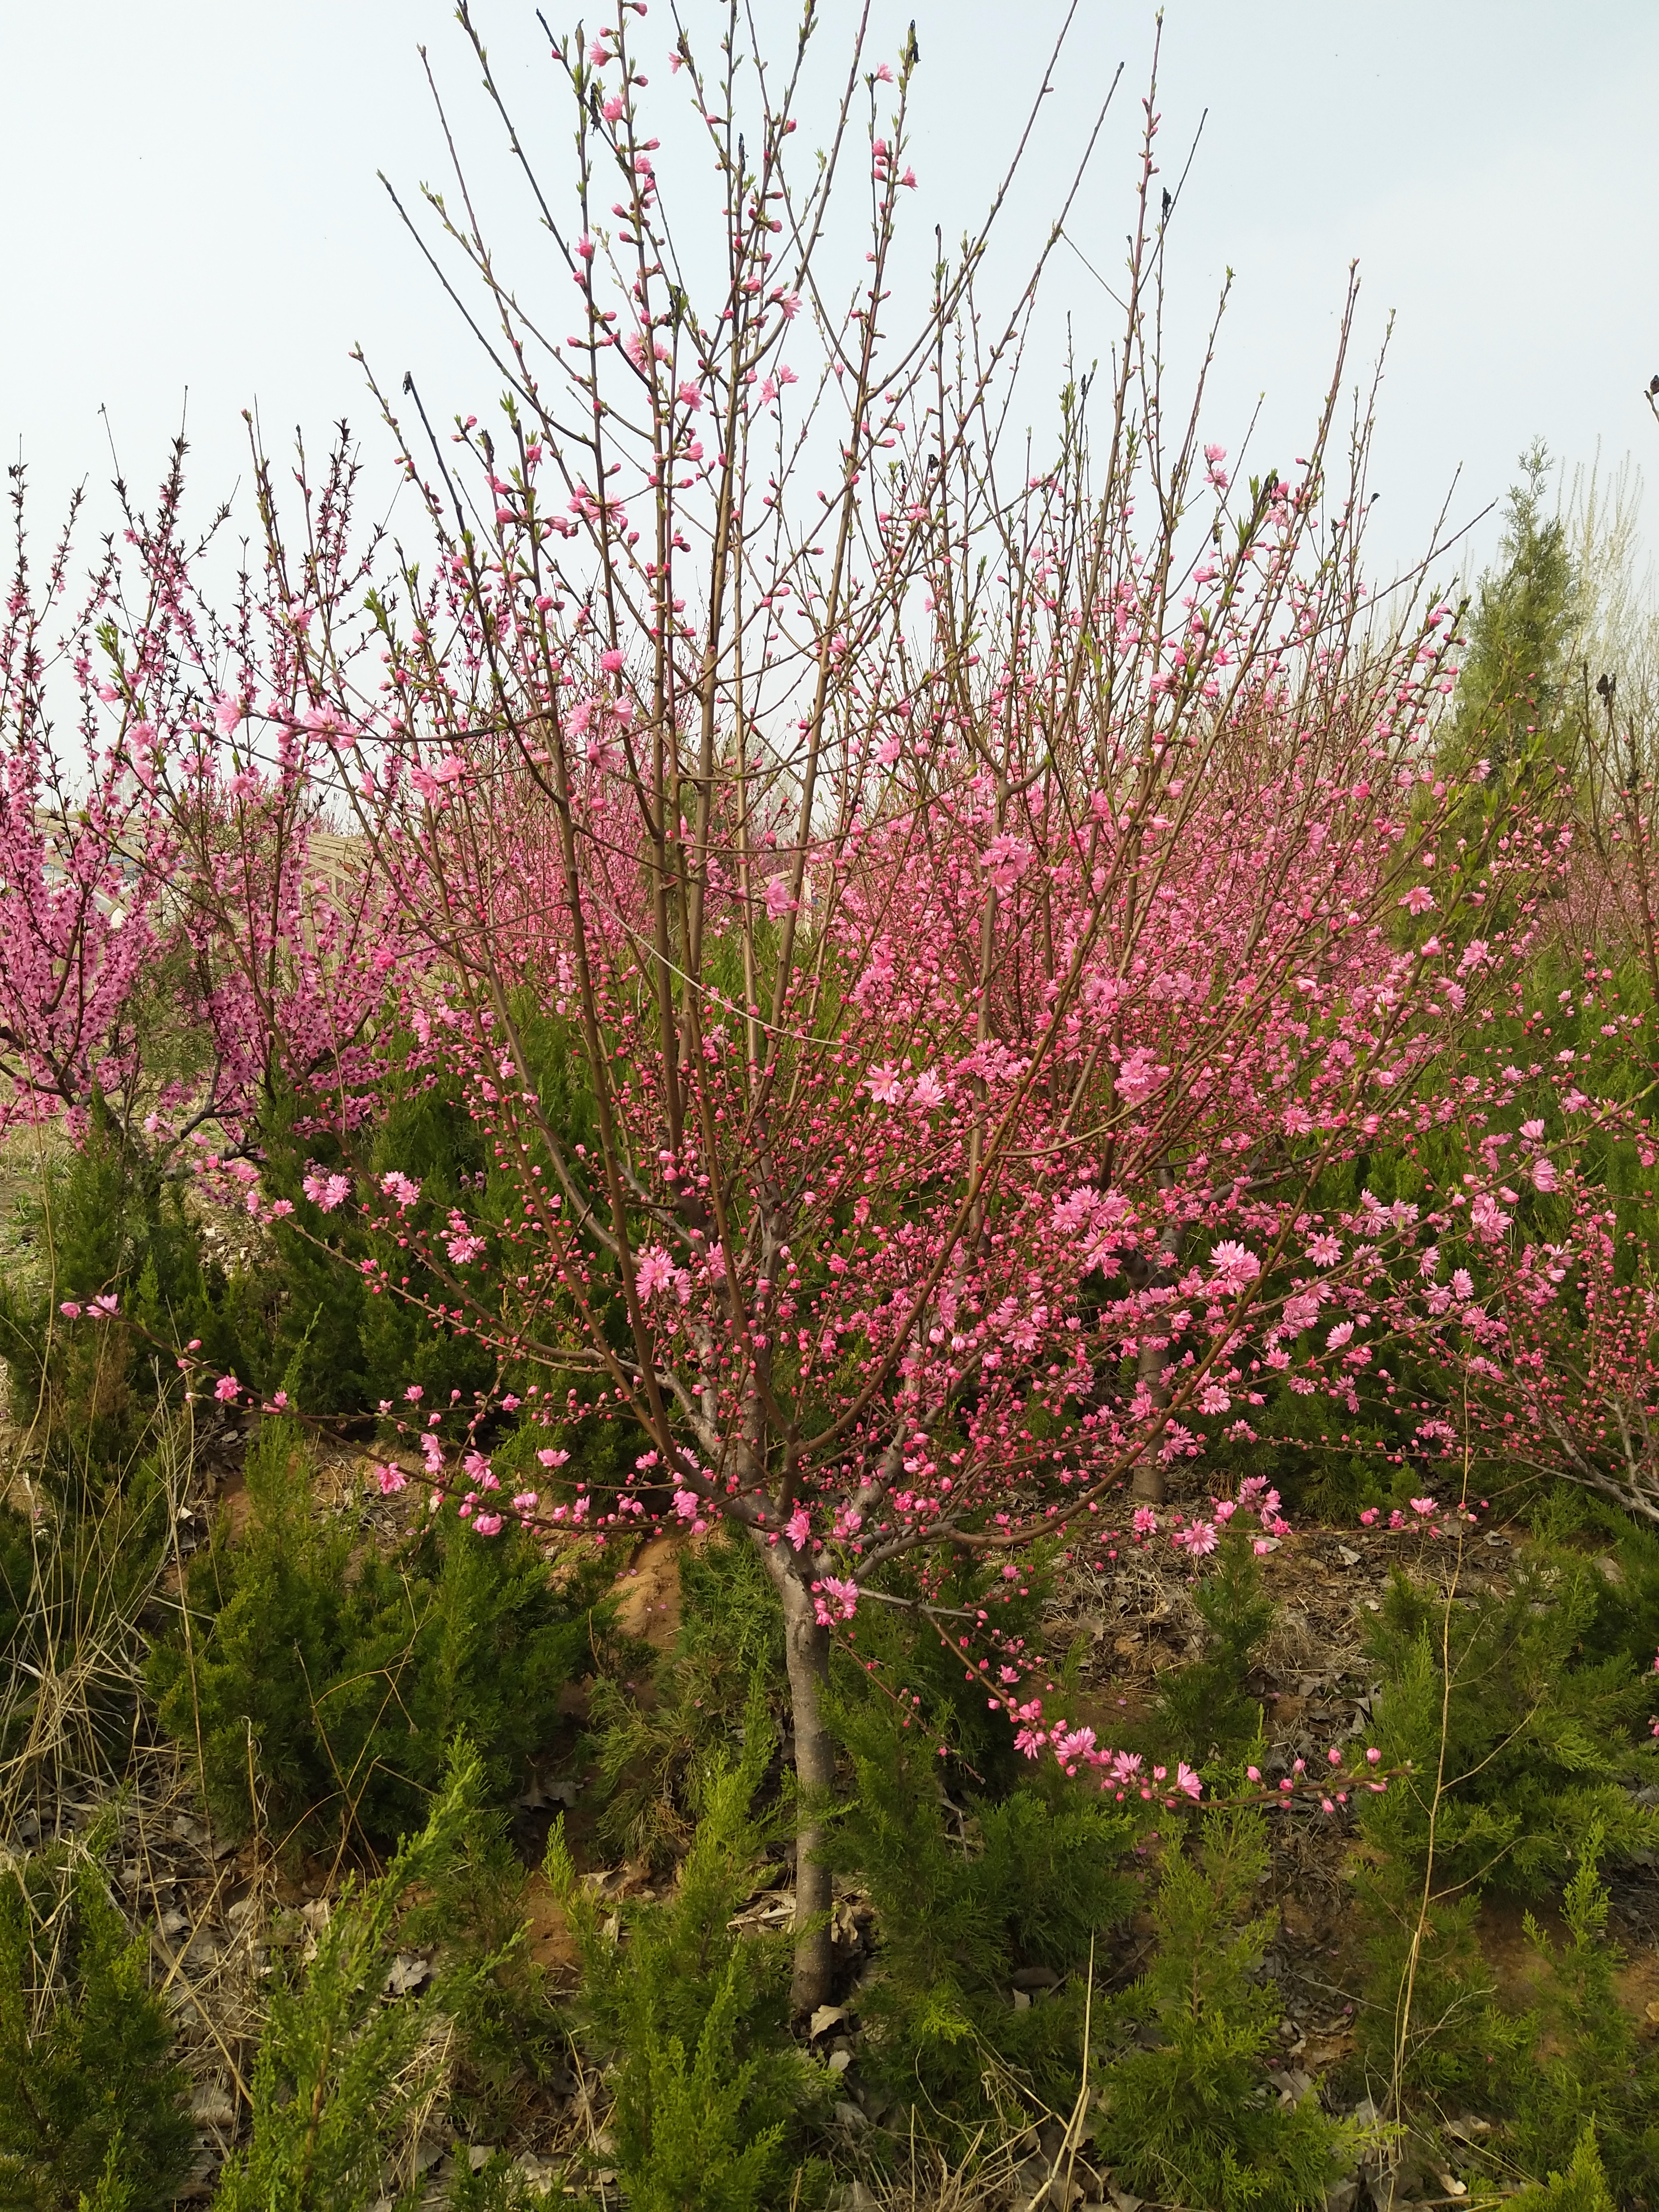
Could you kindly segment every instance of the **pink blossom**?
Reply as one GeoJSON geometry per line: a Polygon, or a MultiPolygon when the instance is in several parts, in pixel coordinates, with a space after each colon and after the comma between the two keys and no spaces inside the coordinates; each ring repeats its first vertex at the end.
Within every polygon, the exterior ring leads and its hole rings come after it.
{"type": "Polygon", "coordinates": [[[1030,865],[1033,856],[1032,848],[1024,841],[1008,833],[1002,833],[993,838],[981,856],[981,864],[993,884],[999,890],[1009,890],[1018,882],[1030,865]]]}
{"type": "Polygon", "coordinates": [[[1504,1212],[1491,1193],[1482,1192],[1476,1196],[1469,1209],[1471,1226],[1486,1242],[1500,1242],[1510,1226],[1510,1217],[1504,1212]]]}
{"type": "Polygon", "coordinates": [[[855,1613],[860,1592],[854,1580],[825,1577],[812,1585],[815,1599],[815,1615],[820,1626],[830,1626],[837,1620],[850,1620],[855,1613]]]}
{"type": "Polygon", "coordinates": [[[1209,1261],[1228,1289],[1238,1288],[1255,1280],[1261,1273],[1261,1264],[1256,1255],[1243,1244],[1232,1240],[1223,1240],[1213,1245],[1209,1261]]]}
{"type": "Polygon", "coordinates": [[[1307,1249],[1307,1257],[1315,1265],[1322,1268],[1328,1268],[1340,1261],[1342,1256],[1342,1248],[1340,1241],[1334,1235],[1322,1233],[1311,1239],[1307,1249]]]}
{"type": "Polygon", "coordinates": [[[673,1283],[676,1271],[672,1258],[661,1246],[653,1245],[637,1255],[635,1277],[640,1297],[648,1299],[673,1283]]]}
{"type": "Polygon", "coordinates": [[[313,1174],[303,1178],[302,1188],[305,1196],[325,1213],[332,1212],[349,1196],[351,1186],[349,1178],[342,1175],[323,1176],[313,1174]]]}
{"type": "Polygon", "coordinates": [[[1426,885],[1415,884],[1397,902],[1414,917],[1434,908],[1436,905],[1434,896],[1426,885]]]}
{"type": "Polygon", "coordinates": [[[382,1495],[391,1495],[401,1492],[407,1485],[408,1476],[394,1463],[374,1464],[371,1469],[382,1495]]]}
{"type": "Polygon", "coordinates": [[[417,1203],[420,1194],[420,1185],[398,1171],[393,1170],[381,1175],[380,1187],[383,1193],[392,1199],[401,1209],[406,1210],[417,1203]]]}
{"type": "Polygon", "coordinates": [[[1153,1054],[1145,1047],[1137,1047],[1122,1059],[1117,1072],[1117,1090],[1128,1103],[1134,1104],[1143,1101],[1170,1072],[1169,1065],[1158,1063],[1153,1054]]]}
{"type": "Polygon", "coordinates": [[[890,1066],[873,1067],[865,1078],[865,1084],[872,1098],[878,1103],[896,1104],[901,1102],[904,1094],[904,1084],[897,1071],[890,1066]]]}
{"type": "Polygon", "coordinates": [[[214,1396],[220,1403],[229,1403],[237,1399],[243,1387],[234,1374],[226,1374],[219,1378],[215,1386],[214,1396]]]}

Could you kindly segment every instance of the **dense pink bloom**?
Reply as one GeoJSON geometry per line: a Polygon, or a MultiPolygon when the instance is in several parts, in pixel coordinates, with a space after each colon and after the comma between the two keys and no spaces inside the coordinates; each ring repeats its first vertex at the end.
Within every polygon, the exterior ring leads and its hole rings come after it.
{"type": "Polygon", "coordinates": [[[824,1577],[813,1584],[816,1617],[821,1626],[832,1626],[836,1620],[851,1620],[856,1610],[859,1595],[857,1583],[851,1579],[824,1577]]]}

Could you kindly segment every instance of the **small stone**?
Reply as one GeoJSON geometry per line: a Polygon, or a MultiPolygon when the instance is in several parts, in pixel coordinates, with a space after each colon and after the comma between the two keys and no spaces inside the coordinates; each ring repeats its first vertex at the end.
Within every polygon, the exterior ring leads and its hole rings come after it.
{"type": "Polygon", "coordinates": [[[192,2094],[190,2109],[192,2119],[202,2126],[228,2127],[234,2124],[236,2115],[234,2104],[220,2083],[212,2081],[200,2084],[192,2094]]]}

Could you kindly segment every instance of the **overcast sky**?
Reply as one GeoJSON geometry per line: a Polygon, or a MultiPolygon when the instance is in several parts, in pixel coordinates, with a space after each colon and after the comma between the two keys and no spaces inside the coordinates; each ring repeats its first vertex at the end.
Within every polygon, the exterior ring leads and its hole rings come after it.
{"type": "MultiPolygon", "coordinates": [[[[1399,0],[1364,8],[1324,0],[1168,0],[1159,96],[1169,174],[1208,113],[1170,234],[1179,352],[1231,265],[1237,276],[1210,426],[1230,447],[1263,392],[1262,459],[1302,452],[1328,370],[1349,261],[1361,263],[1363,355],[1396,318],[1379,420],[1376,550],[1393,562],[1419,550],[1449,489],[1461,524],[1502,495],[1522,447],[1540,434],[1570,464],[1659,457],[1659,431],[1641,391],[1658,364],[1659,9],[1646,0],[1399,0]]],[[[26,459],[44,507],[109,476],[109,434],[135,482],[155,476],[185,396],[204,497],[245,478],[240,410],[256,403],[270,439],[351,416],[372,458],[382,448],[349,349],[358,341],[392,380],[412,367],[441,414],[489,405],[495,383],[398,227],[375,170],[406,191],[443,174],[443,149],[415,49],[423,40],[513,247],[534,248],[515,218],[468,56],[443,0],[100,0],[43,6],[0,3],[1,443],[26,459]]],[[[919,221],[960,235],[1000,171],[1063,11],[1054,0],[903,0],[875,11],[878,52],[896,52],[914,4],[921,52],[914,145],[919,221]]],[[[1126,70],[1072,234],[1109,278],[1130,218],[1137,107],[1152,50],[1151,8],[1085,0],[1005,236],[1005,256],[1040,235],[1113,70],[1126,70]]],[[[561,176],[569,125],[532,9],[520,0],[473,0],[551,179],[561,176]]],[[[1064,317],[1084,357],[1109,343],[1110,306],[1077,258],[1061,254],[1042,331],[1056,380],[1064,317]]],[[[825,70],[854,13],[852,0],[821,0],[825,70]]],[[[710,35],[724,13],[710,0],[681,0],[686,20],[710,35]]],[[[658,0],[641,35],[665,47],[670,9],[658,0]]],[[[1478,559],[1496,543],[1492,517],[1469,539],[1478,559]]]]}

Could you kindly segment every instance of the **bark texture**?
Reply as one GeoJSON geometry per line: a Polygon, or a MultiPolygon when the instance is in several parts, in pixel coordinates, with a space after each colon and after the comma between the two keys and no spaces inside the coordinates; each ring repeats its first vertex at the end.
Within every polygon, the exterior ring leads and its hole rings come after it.
{"type": "Polygon", "coordinates": [[[811,1592],[799,1577],[768,1559],[782,1605],[794,1735],[794,1764],[799,1794],[796,1837],[795,1911],[796,1942],[791,2003],[797,2013],[806,2014],[830,2000],[832,1972],[831,1869],[823,1858],[825,1833],[823,1816],[835,1779],[835,1749],[825,1720],[823,1704],[829,1680],[830,1632],[817,1621],[811,1592]]]}

